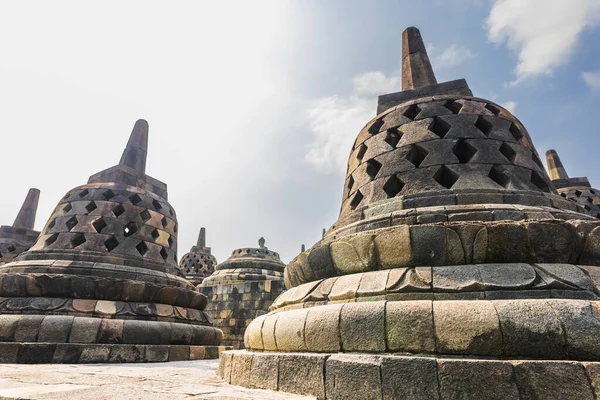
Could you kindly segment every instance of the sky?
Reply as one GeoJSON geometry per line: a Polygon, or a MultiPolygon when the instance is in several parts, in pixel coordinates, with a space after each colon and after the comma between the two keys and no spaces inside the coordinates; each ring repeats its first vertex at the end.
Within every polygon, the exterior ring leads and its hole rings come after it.
{"type": "Polygon", "coordinates": [[[260,236],[287,263],[300,252],[301,243],[311,247],[338,217],[348,155],[357,133],[375,115],[377,95],[400,91],[401,35],[406,26],[418,26],[426,44],[438,82],[466,78],[475,96],[489,99],[511,109],[526,126],[541,156],[551,147],[558,152],[570,176],[588,176],[593,186],[600,187],[600,110],[600,0],[323,0],[117,1],[90,2],[56,1],[0,1],[0,124],[3,194],[0,198],[0,224],[11,225],[30,186],[42,190],[35,229],[41,229],[62,196],[72,188],[86,183],[89,176],[117,163],[136,119],[146,119],[150,126],[147,174],[168,184],[169,200],[179,216],[179,257],[195,243],[200,227],[207,227],[207,244],[221,262],[236,248],[256,246],[260,236]]]}

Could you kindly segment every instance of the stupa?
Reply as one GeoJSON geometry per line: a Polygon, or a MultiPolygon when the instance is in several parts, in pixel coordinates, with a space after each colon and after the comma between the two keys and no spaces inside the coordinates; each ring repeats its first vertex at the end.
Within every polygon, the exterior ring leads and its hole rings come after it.
{"type": "Polygon", "coordinates": [[[488,100],[474,97],[464,80],[437,83],[418,29],[409,28],[403,32],[402,92],[379,96],[378,113],[359,133],[349,157],[340,216],[321,241],[294,259],[285,269],[286,291],[274,302],[271,312],[252,321],[245,333],[246,351],[223,352],[219,372],[226,382],[243,386],[267,388],[331,399],[567,399],[593,399],[600,388],[600,327],[598,293],[600,279],[600,222],[583,212],[584,208],[558,195],[523,124],[505,108],[488,100]]]}
{"type": "Polygon", "coordinates": [[[62,363],[147,362],[209,358],[217,358],[223,333],[214,327],[204,310],[208,299],[178,273],[176,251],[178,226],[175,212],[167,199],[167,185],[145,174],[148,133],[148,122],[139,119],[135,125],[119,164],[91,176],[87,184],[72,189],[59,202],[34,245],[11,262],[0,267],[0,362],[19,363],[62,363]]]}
{"type": "Polygon", "coordinates": [[[570,178],[567,173],[556,151],[554,150],[547,150],[546,155],[549,175],[559,194],[564,197],[581,205],[591,215],[600,219],[600,190],[592,188],[590,183],[587,177],[582,177],[570,178]]]}
{"type": "Polygon", "coordinates": [[[202,282],[198,287],[202,293],[208,297],[209,303],[205,311],[212,317],[215,325],[223,331],[224,336],[222,344],[228,346],[239,349],[244,347],[244,331],[255,318],[267,313],[274,300],[285,290],[283,275],[285,264],[281,261],[278,253],[268,249],[265,245],[264,238],[260,238],[258,248],[242,248],[234,250],[229,258],[216,267],[216,271],[202,282]]]}
{"type": "Polygon", "coordinates": [[[28,193],[12,226],[4,225],[0,227],[0,265],[10,262],[17,256],[24,251],[28,250],[36,241],[40,232],[34,230],[35,219],[40,193],[39,189],[31,188],[28,193]]]}
{"type": "Polygon", "coordinates": [[[195,286],[200,284],[203,280],[214,272],[217,264],[217,260],[211,253],[211,248],[206,246],[206,231],[203,226],[200,230],[197,244],[191,248],[189,252],[182,257],[179,263],[179,267],[186,279],[190,281],[195,286]]]}

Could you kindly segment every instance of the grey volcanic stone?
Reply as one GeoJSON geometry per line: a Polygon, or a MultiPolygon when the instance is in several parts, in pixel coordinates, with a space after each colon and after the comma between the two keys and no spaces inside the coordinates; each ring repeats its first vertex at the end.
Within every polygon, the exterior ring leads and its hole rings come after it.
{"type": "Polygon", "coordinates": [[[381,372],[383,400],[403,399],[422,400],[426,400],[439,398],[437,372],[437,364],[435,359],[422,357],[384,357],[381,362],[381,372]]]}
{"type": "Polygon", "coordinates": [[[585,370],[581,364],[573,362],[549,362],[523,361],[514,363],[516,380],[522,400],[536,399],[577,400],[592,400],[595,398],[587,376],[585,370]]]}
{"type": "Polygon", "coordinates": [[[327,399],[338,400],[378,400],[382,399],[382,385],[380,369],[381,357],[368,355],[345,355],[341,354],[332,356],[327,360],[326,369],[326,387],[327,399]]]}
{"type": "Polygon", "coordinates": [[[325,378],[324,374],[325,368],[325,363],[328,357],[327,355],[315,354],[297,354],[283,353],[279,361],[279,366],[278,387],[280,391],[313,396],[321,399],[325,399],[325,378]]]}

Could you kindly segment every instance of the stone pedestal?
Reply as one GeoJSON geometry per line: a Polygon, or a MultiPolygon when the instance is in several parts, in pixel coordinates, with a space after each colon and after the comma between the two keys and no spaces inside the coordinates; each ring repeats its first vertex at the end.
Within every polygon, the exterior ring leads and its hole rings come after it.
{"type": "Polygon", "coordinates": [[[253,319],[267,313],[274,300],[285,290],[283,275],[284,266],[277,253],[262,247],[260,248],[245,248],[234,250],[231,256],[224,262],[218,265],[215,272],[209,277],[204,280],[198,288],[210,301],[205,311],[212,316],[215,326],[221,329],[224,333],[223,344],[237,348],[244,348],[244,332],[253,319]]]}
{"type": "Polygon", "coordinates": [[[147,122],[140,120],[136,124],[120,164],[92,176],[87,184],[69,191],[59,202],[34,245],[12,262],[0,267],[0,349],[4,362],[34,363],[81,362],[142,362],[195,359],[218,356],[222,332],[214,327],[204,310],[208,300],[178,273],[176,251],[178,226],[175,211],[168,202],[166,185],[144,174],[148,133],[147,122]]]}
{"type": "MultiPolygon", "coordinates": [[[[600,350],[596,340],[600,331],[600,221],[588,215],[583,207],[560,196],[547,175],[526,128],[509,111],[495,103],[459,92],[430,94],[443,84],[413,87],[399,104],[384,109],[360,131],[350,153],[340,216],[321,241],[289,263],[284,271],[287,291],[277,298],[269,313],[254,320],[245,332],[246,352],[226,352],[221,360],[221,375],[232,384],[250,386],[262,384],[262,371],[271,371],[268,381],[279,390],[331,399],[410,399],[453,398],[469,399],[594,398],[600,350]]],[[[424,51],[422,43],[412,46],[406,41],[421,40],[411,27],[404,34],[404,45],[424,51]]],[[[403,74],[415,74],[413,66],[403,65],[403,74]]],[[[420,64],[429,59],[420,55],[420,64]]]]}

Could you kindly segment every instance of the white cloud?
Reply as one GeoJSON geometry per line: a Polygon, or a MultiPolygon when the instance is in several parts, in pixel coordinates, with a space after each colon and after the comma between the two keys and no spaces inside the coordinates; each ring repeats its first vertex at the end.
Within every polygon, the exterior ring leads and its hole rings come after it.
{"type": "Polygon", "coordinates": [[[598,72],[584,72],[581,74],[582,78],[587,85],[593,90],[600,90],[600,71],[596,71],[598,72]]]}
{"type": "Polygon", "coordinates": [[[488,39],[496,43],[505,43],[514,51],[518,53],[519,60],[515,69],[516,79],[512,84],[517,84],[529,78],[541,75],[551,75],[555,68],[567,63],[576,46],[578,38],[582,30],[593,27],[600,22],[600,0],[496,0],[486,21],[488,32],[488,39]]]}
{"type": "Polygon", "coordinates": [[[516,110],[518,103],[514,101],[508,101],[504,103],[503,102],[502,106],[509,111],[514,114],[516,110]]]}
{"type": "Polygon", "coordinates": [[[434,64],[438,69],[447,68],[451,68],[459,65],[468,60],[473,59],[476,55],[469,50],[456,44],[452,44],[452,45],[445,49],[440,55],[436,57],[434,64]]]}
{"type": "Polygon", "coordinates": [[[313,166],[316,171],[323,173],[345,171],[352,144],[358,133],[365,123],[374,117],[376,112],[377,95],[388,93],[399,90],[399,72],[390,78],[377,71],[362,74],[353,78],[353,92],[348,96],[332,96],[315,100],[307,111],[307,118],[310,129],[313,135],[313,141],[309,145],[305,160],[313,166]]]}

